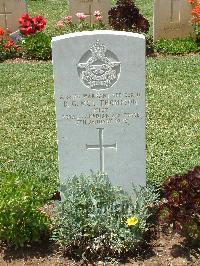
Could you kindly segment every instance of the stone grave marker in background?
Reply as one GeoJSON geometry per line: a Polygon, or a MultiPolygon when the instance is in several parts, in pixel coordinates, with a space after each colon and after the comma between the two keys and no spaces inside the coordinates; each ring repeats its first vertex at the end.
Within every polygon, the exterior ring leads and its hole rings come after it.
{"type": "Polygon", "coordinates": [[[56,112],[58,137],[59,171],[61,183],[62,185],[69,176],[84,174],[90,174],[90,171],[107,173],[109,178],[113,184],[122,186],[125,190],[130,191],[132,183],[136,185],[145,185],[146,176],[145,157],[145,39],[143,35],[131,33],[112,31],[94,31],[92,32],[79,32],[53,38],[52,44],[53,56],[55,90],[56,112]]]}
{"type": "Polygon", "coordinates": [[[154,0],[154,30],[153,28],[154,41],[164,38],[164,39],[183,38],[193,35],[194,31],[191,21],[191,11],[192,9],[191,4],[189,4],[187,0],[154,0]]]}
{"type": "Polygon", "coordinates": [[[74,16],[73,17],[73,21],[76,22],[78,22],[78,20],[76,16],[74,15],[77,13],[83,13],[88,16],[87,19],[87,21],[91,24],[95,22],[94,11],[100,11],[103,17],[103,22],[107,24],[108,22],[108,12],[111,8],[111,0],[69,0],[69,9],[70,15],[74,16]]]}
{"type": "Polygon", "coordinates": [[[26,12],[27,12],[26,4],[25,0],[0,0],[0,27],[4,29],[5,30],[7,34],[17,31],[19,28],[19,24],[18,20],[21,15],[26,12]]]}
{"type": "Polygon", "coordinates": [[[22,33],[21,35],[20,30],[17,30],[17,31],[10,34],[9,37],[14,41],[12,42],[16,42],[15,43],[21,40],[22,38],[22,33]]]}

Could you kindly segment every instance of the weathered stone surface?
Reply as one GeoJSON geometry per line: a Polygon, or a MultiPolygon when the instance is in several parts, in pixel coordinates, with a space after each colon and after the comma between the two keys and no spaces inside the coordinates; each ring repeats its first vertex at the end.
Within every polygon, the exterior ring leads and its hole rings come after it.
{"type": "Polygon", "coordinates": [[[26,6],[26,2],[23,0],[0,0],[0,27],[4,29],[8,34],[17,31],[19,28],[19,24],[18,20],[19,18],[23,13],[27,12],[26,6]]]}
{"type": "Polygon", "coordinates": [[[154,41],[164,38],[165,39],[184,38],[194,34],[194,30],[191,21],[191,12],[192,8],[190,4],[185,0],[155,0],[154,3],[154,31],[153,33],[154,37],[154,41]]]}

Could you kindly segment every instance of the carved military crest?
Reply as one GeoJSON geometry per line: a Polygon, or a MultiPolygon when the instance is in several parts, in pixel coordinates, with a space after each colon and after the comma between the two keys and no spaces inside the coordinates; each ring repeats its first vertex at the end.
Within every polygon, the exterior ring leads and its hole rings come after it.
{"type": "Polygon", "coordinates": [[[87,87],[91,89],[98,90],[103,90],[107,89],[111,87],[116,83],[119,78],[121,70],[121,64],[115,54],[107,49],[105,45],[101,43],[98,39],[95,44],[90,48],[90,50],[85,53],[80,60],[77,67],[79,76],[83,84],[87,87]]]}

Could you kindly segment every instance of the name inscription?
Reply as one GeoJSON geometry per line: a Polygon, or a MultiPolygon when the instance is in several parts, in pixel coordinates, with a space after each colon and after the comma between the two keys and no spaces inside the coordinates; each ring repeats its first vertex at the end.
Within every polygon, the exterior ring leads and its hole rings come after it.
{"type": "Polygon", "coordinates": [[[64,119],[67,123],[71,123],[78,126],[100,125],[104,125],[123,124],[130,125],[130,122],[135,119],[142,119],[144,115],[141,112],[139,107],[141,99],[141,94],[137,92],[124,92],[126,93],[119,92],[114,93],[102,93],[80,94],[76,94],[70,95],[60,96],[59,101],[63,109],[62,119],[64,119]]]}

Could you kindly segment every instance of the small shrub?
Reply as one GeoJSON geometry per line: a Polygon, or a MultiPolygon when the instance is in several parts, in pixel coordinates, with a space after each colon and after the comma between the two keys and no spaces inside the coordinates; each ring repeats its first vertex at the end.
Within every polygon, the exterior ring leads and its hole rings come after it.
{"type": "Polygon", "coordinates": [[[20,44],[22,51],[23,57],[29,59],[43,60],[47,60],[51,59],[51,37],[46,34],[43,32],[38,32],[40,33],[33,34],[26,37],[22,40],[20,44]]]}
{"type": "Polygon", "coordinates": [[[108,14],[109,16],[109,23],[111,27],[115,30],[123,31],[127,31],[140,32],[147,33],[149,29],[150,25],[147,19],[146,19],[139,13],[139,9],[137,8],[132,0],[118,0],[115,7],[111,8],[111,9],[108,14]]]}
{"type": "Polygon", "coordinates": [[[49,234],[49,228],[50,222],[49,218],[40,211],[39,210],[44,204],[45,200],[46,200],[50,197],[48,189],[41,185],[41,182],[36,182],[35,178],[24,178],[16,174],[10,173],[4,173],[0,172],[0,243],[5,243],[17,247],[22,246],[27,243],[35,241],[39,241],[45,235],[49,234]]]}
{"type": "Polygon", "coordinates": [[[18,57],[20,54],[20,47],[18,45],[14,43],[12,39],[5,39],[4,33],[5,35],[5,33],[4,29],[0,28],[0,62],[5,60],[8,59],[18,57]]]}
{"type": "Polygon", "coordinates": [[[10,59],[20,57],[21,53],[21,50],[19,46],[15,44],[12,40],[7,40],[9,41],[6,41],[2,43],[0,41],[0,62],[6,60],[6,59],[10,59]]]}
{"type": "Polygon", "coordinates": [[[164,200],[160,205],[159,218],[160,224],[164,226],[168,226],[172,225],[175,230],[179,232],[183,235],[189,240],[193,242],[200,241],[200,204],[200,200],[199,196],[200,190],[200,167],[196,167],[193,171],[189,171],[186,175],[176,175],[171,177],[163,184],[164,200]]]}
{"type": "Polygon", "coordinates": [[[158,40],[154,45],[154,48],[156,52],[163,54],[179,55],[182,54],[195,53],[200,51],[200,48],[195,41],[191,38],[187,38],[183,39],[175,39],[171,40],[165,39],[158,40]]]}
{"type": "Polygon", "coordinates": [[[86,21],[86,17],[88,17],[83,13],[77,13],[76,15],[78,18],[79,22],[77,23],[73,23],[72,20],[72,16],[67,16],[59,20],[57,24],[55,35],[61,35],[66,33],[79,32],[84,31],[101,30],[106,29],[106,26],[103,21],[103,18],[100,11],[96,11],[95,10],[94,15],[96,21],[97,22],[90,25],[90,23],[86,21]]]}
{"type": "Polygon", "coordinates": [[[192,15],[192,21],[194,26],[197,42],[200,42],[200,2],[197,0],[188,0],[188,2],[192,5],[192,9],[193,8],[191,13],[192,15]]]}
{"type": "Polygon", "coordinates": [[[22,35],[22,39],[18,44],[20,47],[22,54],[23,57],[29,59],[43,60],[47,60],[51,59],[51,37],[46,34],[42,32],[46,24],[46,20],[41,16],[30,17],[27,13],[24,13],[19,19],[20,27],[20,31],[22,35]]]}
{"type": "Polygon", "coordinates": [[[111,256],[117,256],[132,250],[136,248],[143,240],[144,234],[148,229],[147,220],[151,214],[148,208],[149,205],[156,200],[157,196],[152,190],[142,188],[137,194],[137,201],[133,200],[119,188],[111,185],[106,176],[99,174],[98,175],[74,177],[68,179],[66,184],[61,189],[63,202],[57,204],[55,211],[54,221],[53,239],[57,241],[61,246],[65,248],[68,253],[72,253],[76,256],[83,259],[105,258],[111,256]]]}

